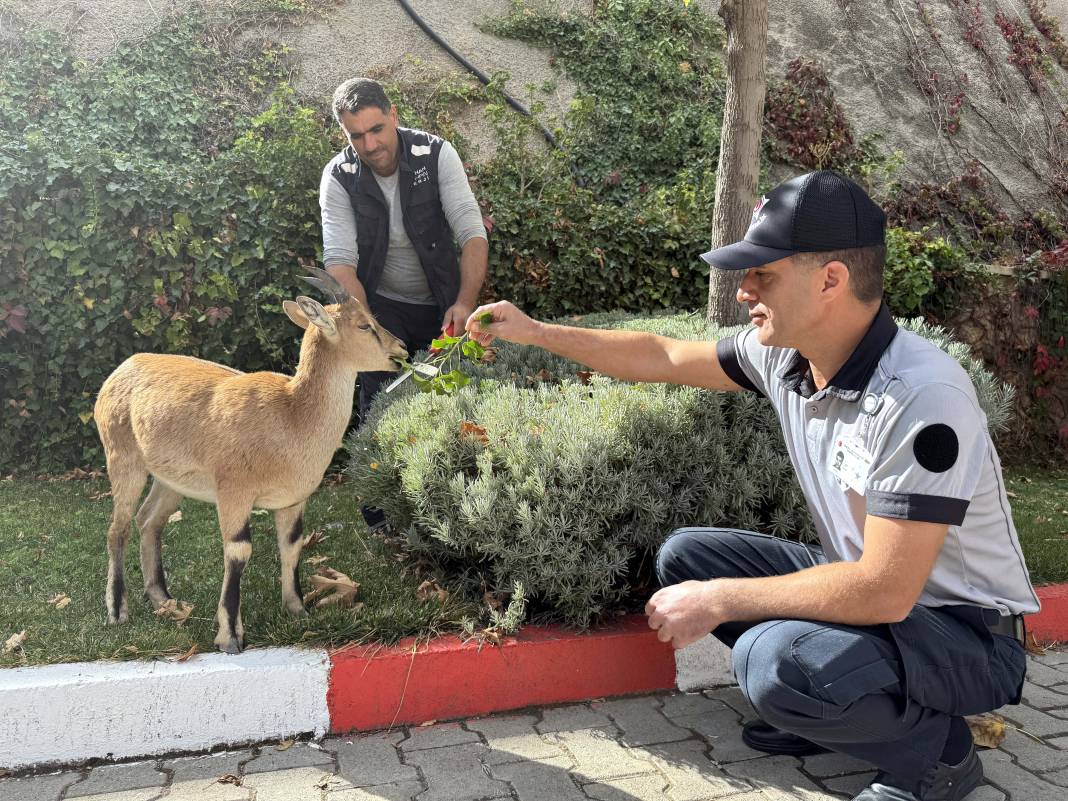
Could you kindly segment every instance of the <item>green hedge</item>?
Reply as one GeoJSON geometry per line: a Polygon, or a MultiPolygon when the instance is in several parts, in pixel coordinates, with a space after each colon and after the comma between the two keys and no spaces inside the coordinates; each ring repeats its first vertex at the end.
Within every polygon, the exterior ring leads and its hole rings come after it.
{"type": "MultiPolygon", "coordinates": [[[[349,471],[362,501],[383,508],[392,522],[408,532],[412,547],[473,592],[485,587],[507,591],[518,582],[535,608],[574,625],[587,625],[628,596],[630,588],[649,583],[653,551],[671,529],[686,525],[733,525],[795,538],[809,537],[813,530],[770,404],[752,393],[722,393],[673,386],[628,384],[580,373],[577,365],[537,349],[503,343],[493,364],[476,367],[474,382],[451,398],[418,393],[409,383],[376,401],[372,423],[346,441],[351,458],[349,471]]],[[[915,322],[908,325],[950,351],[971,373],[993,427],[1004,427],[1012,394],[942,332],[915,322]]],[[[638,329],[689,339],[722,336],[693,314],[646,319],[601,314],[580,321],[584,325],[638,329]]]]}

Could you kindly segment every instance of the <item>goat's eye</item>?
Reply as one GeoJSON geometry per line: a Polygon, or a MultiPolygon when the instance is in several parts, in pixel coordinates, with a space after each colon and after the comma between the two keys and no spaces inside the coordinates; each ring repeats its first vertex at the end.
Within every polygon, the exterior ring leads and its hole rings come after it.
{"type": "Polygon", "coordinates": [[[358,326],[359,329],[363,331],[367,331],[371,329],[371,326],[368,322],[367,324],[363,324],[358,326]]]}

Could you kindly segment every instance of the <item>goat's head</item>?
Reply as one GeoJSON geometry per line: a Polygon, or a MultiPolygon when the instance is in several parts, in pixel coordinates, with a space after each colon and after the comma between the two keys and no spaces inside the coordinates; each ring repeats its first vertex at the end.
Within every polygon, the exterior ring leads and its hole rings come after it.
{"type": "Polygon", "coordinates": [[[305,280],[332,295],[336,303],[325,306],[308,296],[299,296],[293,301],[283,301],[283,309],[291,321],[305,330],[305,343],[311,337],[317,338],[326,346],[334,349],[335,356],[354,371],[395,371],[399,369],[399,361],[406,359],[408,355],[403,342],[377,323],[369,309],[345,291],[338,281],[323,270],[310,268],[316,276],[305,280]]]}

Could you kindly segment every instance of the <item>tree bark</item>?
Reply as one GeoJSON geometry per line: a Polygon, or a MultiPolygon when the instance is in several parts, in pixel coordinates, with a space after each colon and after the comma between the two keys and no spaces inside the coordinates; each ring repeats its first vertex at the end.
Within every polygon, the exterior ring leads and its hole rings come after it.
{"type": "MultiPolygon", "coordinates": [[[[724,21],[727,34],[726,63],[727,82],[712,221],[712,249],[741,240],[748,227],[758,188],[760,149],[766,88],[767,0],[722,0],[719,12],[724,21]]],[[[745,271],[726,271],[711,267],[707,314],[708,322],[723,325],[743,323],[747,318],[745,307],[736,301],[736,291],[745,271]]]]}

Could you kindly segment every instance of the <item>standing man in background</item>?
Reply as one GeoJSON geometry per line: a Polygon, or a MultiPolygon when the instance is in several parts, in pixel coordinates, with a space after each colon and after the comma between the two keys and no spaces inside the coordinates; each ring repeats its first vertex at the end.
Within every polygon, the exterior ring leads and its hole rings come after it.
{"type": "MultiPolygon", "coordinates": [[[[488,241],[482,215],[457,152],[449,142],[430,133],[398,126],[397,111],[378,82],[365,78],[348,79],[335,90],[331,108],[349,143],[323,170],[320,187],[325,268],[357,299],[369,307],[380,324],[403,341],[409,353],[424,349],[442,332],[459,332],[476,304],[487,270],[488,241]]],[[[393,372],[360,373],[359,420],[362,425],[374,396],[393,372]]]]}

